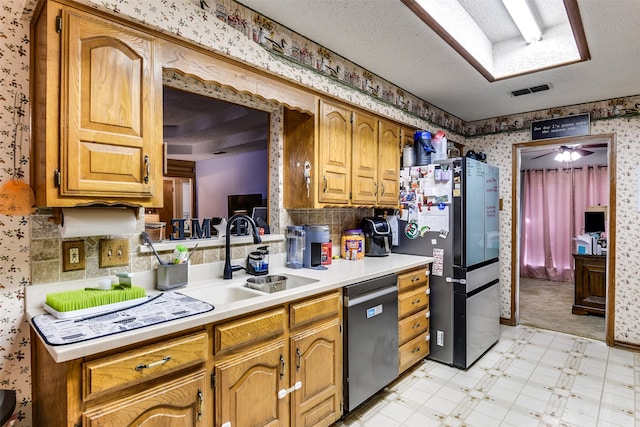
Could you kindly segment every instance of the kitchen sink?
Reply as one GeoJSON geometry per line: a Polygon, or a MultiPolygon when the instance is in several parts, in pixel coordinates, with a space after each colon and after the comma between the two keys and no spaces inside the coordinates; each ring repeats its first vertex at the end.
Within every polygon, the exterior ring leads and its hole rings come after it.
{"type": "Polygon", "coordinates": [[[268,293],[273,293],[298,287],[307,285],[318,281],[319,280],[288,274],[281,275],[274,275],[256,276],[248,279],[244,286],[247,288],[261,292],[268,293]]]}
{"type": "Polygon", "coordinates": [[[217,304],[228,304],[243,300],[260,296],[265,294],[258,291],[238,286],[227,287],[213,286],[210,287],[206,286],[200,288],[179,290],[183,294],[212,304],[215,306],[217,304]]]}

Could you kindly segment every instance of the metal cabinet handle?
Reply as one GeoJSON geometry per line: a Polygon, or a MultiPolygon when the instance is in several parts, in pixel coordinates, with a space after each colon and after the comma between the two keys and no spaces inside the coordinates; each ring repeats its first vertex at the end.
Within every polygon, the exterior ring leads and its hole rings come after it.
{"type": "Polygon", "coordinates": [[[301,366],[301,354],[299,348],[296,348],[297,361],[296,364],[296,371],[299,371],[301,366]]]}
{"type": "Polygon", "coordinates": [[[146,174],[144,178],[143,179],[145,184],[147,184],[149,183],[150,175],[150,159],[148,154],[145,154],[144,159],[145,168],[146,174]]]}
{"type": "Polygon", "coordinates": [[[377,196],[378,192],[378,183],[376,182],[374,182],[374,195],[377,196]]]}
{"type": "Polygon", "coordinates": [[[163,365],[167,363],[170,359],[171,361],[171,356],[165,356],[163,359],[149,364],[140,364],[135,367],[135,370],[139,372],[140,371],[147,368],[151,368],[159,365],[163,365]]]}
{"type": "Polygon", "coordinates": [[[385,193],[384,183],[382,183],[381,185],[382,191],[381,190],[381,195],[382,197],[385,193]]]}
{"type": "Polygon", "coordinates": [[[420,352],[420,347],[417,347],[412,350],[412,354],[420,352]]]}
{"type": "Polygon", "coordinates": [[[412,305],[420,304],[421,300],[419,297],[418,299],[417,299],[413,301],[412,300],[412,305]]]}
{"type": "Polygon", "coordinates": [[[324,185],[323,188],[323,192],[327,193],[326,192],[328,188],[328,182],[326,176],[327,175],[323,175],[323,181],[324,185]]]}
{"type": "Polygon", "coordinates": [[[419,329],[421,327],[421,323],[417,323],[413,325],[412,324],[412,329],[419,329]]]}
{"type": "Polygon", "coordinates": [[[413,276],[412,278],[411,276],[411,281],[412,283],[420,280],[420,277],[418,276],[413,276]]]}
{"type": "Polygon", "coordinates": [[[198,421],[201,421],[203,417],[204,407],[204,397],[202,392],[199,388],[197,394],[198,394],[199,406],[197,417],[198,421]]]}
{"type": "Polygon", "coordinates": [[[284,376],[285,372],[285,361],[283,355],[280,355],[280,361],[281,367],[280,376],[281,380],[284,376]]]}

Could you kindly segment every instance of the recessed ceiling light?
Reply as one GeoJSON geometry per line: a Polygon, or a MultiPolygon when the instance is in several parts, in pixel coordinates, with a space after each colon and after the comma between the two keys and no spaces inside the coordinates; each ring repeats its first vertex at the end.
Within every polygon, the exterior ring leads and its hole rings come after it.
{"type": "MultiPolygon", "coordinates": [[[[541,19],[538,23],[539,31],[535,30],[530,35],[523,27],[521,30],[526,41],[539,40],[529,44],[523,42],[513,21],[509,16],[507,9],[501,2],[478,2],[474,0],[401,0],[409,9],[490,82],[589,60],[590,56],[583,27],[577,0],[528,0],[528,4],[533,6],[528,10],[528,14],[541,19]],[[491,30],[497,27],[503,28],[512,27],[514,32],[510,37],[498,39],[491,30]],[[547,23],[537,11],[543,7],[547,16],[552,9],[556,21],[547,23]]],[[[505,4],[511,4],[517,0],[503,0],[505,4]]]]}

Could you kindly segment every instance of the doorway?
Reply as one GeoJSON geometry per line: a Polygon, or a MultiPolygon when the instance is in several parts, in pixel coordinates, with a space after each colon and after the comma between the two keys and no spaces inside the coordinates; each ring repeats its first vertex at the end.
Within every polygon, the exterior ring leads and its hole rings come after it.
{"type": "MultiPolygon", "coordinates": [[[[595,146],[601,144],[607,144],[606,157],[608,174],[609,192],[608,204],[609,208],[608,223],[608,245],[606,257],[606,305],[604,321],[604,339],[608,345],[613,345],[614,296],[615,282],[615,223],[615,151],[615,134],[602,134],[589,136],[557,139],[545,141],[536,141],[514,144],[513,148],[512,195],[514,201],[512,209],[512,255],[511,292],[511,324],[516,325],[521,323],[522,296],[526,293],[526,288],[521,284],[520,275],[520,269],[522,213],[522,202],[524,195],[522,189],[521,167],[525,156],[533,152],[538,155],[546,152],[550,153],[561,146],[595,146]]],[[[550,292],[540,291],[533,298],[550,301],[550,292]]],[[[562,331],[565,325],[562,323],[548,329],[571,333],[571,331],[562,331]]],[[[572,309],[570,304],[566,309],[570,314],[572,309]]]]}

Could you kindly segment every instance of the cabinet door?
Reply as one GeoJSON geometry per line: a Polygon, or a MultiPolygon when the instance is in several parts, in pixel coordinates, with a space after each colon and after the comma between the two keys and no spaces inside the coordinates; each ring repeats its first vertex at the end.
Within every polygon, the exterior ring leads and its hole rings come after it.
{"type": "Polygon", "coordinates": [[[286,389],[288,382],[287,366],[285,360],[286,355],[283,341],[278,341],[245,353],[238,357],[216,364],[214,369],[216,377],[215,396],[215,426],[220,427],[227,423],[234,427],[288,426],[289,421],[288,409],[289,405],[289,399],[287,394],[282,399],[278,399],[278,391],[286,389]]]}
{"type": "Polygon", "coordinates": [[[156,59],[154,37],[65,7],[62,11],[61,141],[60,148],[61,196],[72,196],[104,198],[157,198],[157,207],[162,205],[162,149],[160,124],[155,124],[162,117],[161,104],[161,77],[159,63],[156,59]]]}
{"type": "Polygon", "coordinates": [[[606,256],[578,255],[574,254],[575,264],[575,300],[572,309],[572,314],[594,314],[604,316],[606,304],[606,256]]]}
{"type": "Polygon", "coordinates": [[[209,426],[211,422],[207,412],[208,406],[205,400],[208,385],[205,379],[205,370],[191,376],[187,376],[141,393],[127,396],[111,403],[105,404],[84,413],[82,425],[87,427],[108,426],[147,426],[178,427],[209,426]]]}
{"type": "Polygon", "coordinates": [[[377,203],[380,206],[396,207],[399,202],[400,149],[400,131],[398,126],[385,121],[380,121],[379,144],[377,179],[378,184],[377,203]]]}
{"type": "Polygon", "coordinates": [[[351,186],[350,177],[351,155],[351,111],[340,105],[321,100],[320,104],[319,149],[319,163],[320,173],[318,191],[318,201],[324,203],[345,205],[349,203],[349,193],[351,186]]]}
{"type": "Polygon", "coordinates": [[[411,145],[413,147],[415,130],[411,128],[403,127],[401,127],[401,143],[400,148],[401,152],[402,150],[406,145],[411,145]]]}
{"type": "Polygon", "coordinates": [[[331,426],[341,415],[340,405],[342,393],[342,341],[339,318],[332,321],[300,333],[291,338],[291,387],[301,382],[301,388],[292,392],[291,397],[292,419],[291,426],[331,426]]]}
{"type": "Polygon", "coordinates": [[[376,199],[378,191],[377,171],[378,159],[378,127],[376,118],[371,115],[358,112],[353,115],[352,158],[351,178],[352,188],[351,203],[355,205],[365,205],[372,206],[376,203],[376,199]]]}

